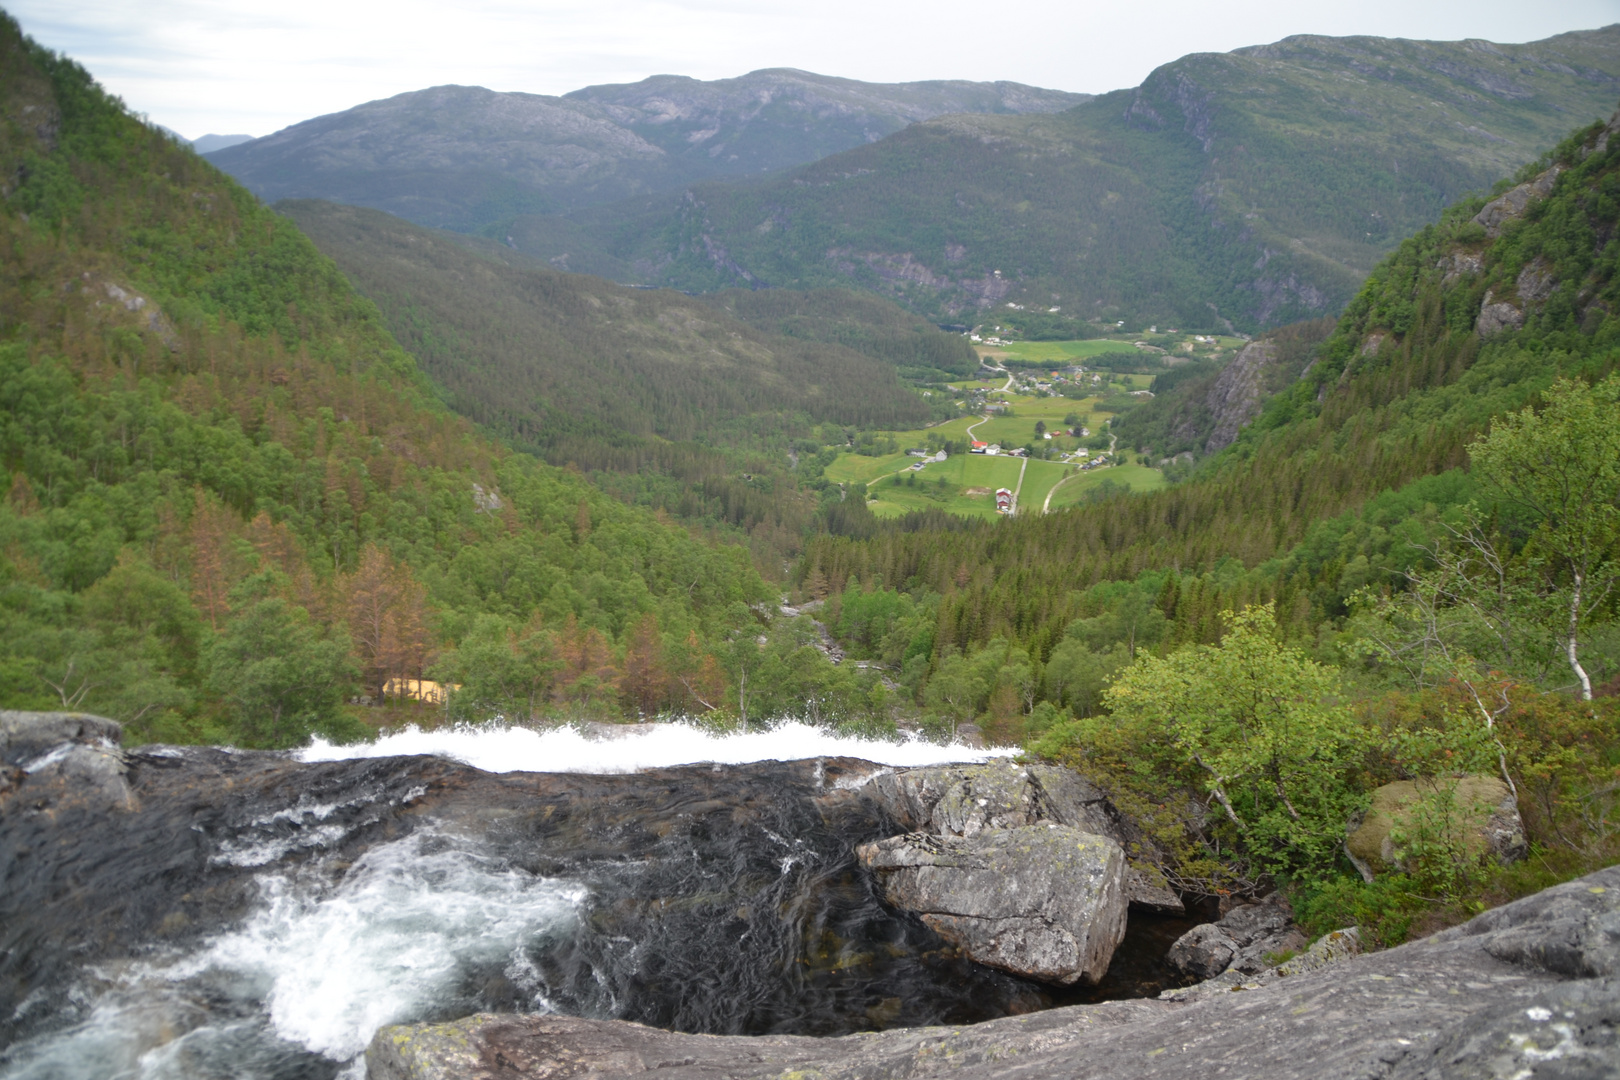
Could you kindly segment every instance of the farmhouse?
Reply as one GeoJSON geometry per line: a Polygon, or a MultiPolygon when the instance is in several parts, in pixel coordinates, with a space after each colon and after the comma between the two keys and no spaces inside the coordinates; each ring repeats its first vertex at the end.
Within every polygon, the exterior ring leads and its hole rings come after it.
{"type": "Polygon", "coordinates": [[[436,705],[444,705],[449,693],[461,689],[460,684],[447,684],[424,679],[399,677],[387,679],[383,687],[384,696],[436,705]]]}
{"type": "Polygon", "coordinates": [[[1013,492],[1005,488],[998,488],[995,493],[996,507],[998,513],[1011,513],[1013,502],[1013,492]]]}

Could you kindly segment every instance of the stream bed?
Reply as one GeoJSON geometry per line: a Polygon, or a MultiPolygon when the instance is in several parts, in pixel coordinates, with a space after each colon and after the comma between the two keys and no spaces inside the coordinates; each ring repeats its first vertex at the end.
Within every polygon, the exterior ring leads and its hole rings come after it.
{"type": "Polygon", "coordinates": [[[1171,941],[1197,920],[1136,916],[1101,985],[1059,990],[972,964],[915,918],[887,907],[853,856],[854,846],[899,831],[881,808],[858,793],[866,779],[887,768],[985,758],[984,751],[921,744],[860,743],[796,726],[727,739],[661,726],[613,739],[501,729],[404,734],[356,749],[319,746],[296,755],[150,746],[126,753],[128,797],[113,808],[74,788],[10,791],[0,831],[6,885],[0,907],[0,1077],[34,1080],[362,1077],[364,1048],[379,1027],[498,1010],[626,1019],[694,1033],[833,1035],[898,1026],[961,1024],[1082,1001],[1149,995],[1171,983],[1161,960],[1171,941]]]}

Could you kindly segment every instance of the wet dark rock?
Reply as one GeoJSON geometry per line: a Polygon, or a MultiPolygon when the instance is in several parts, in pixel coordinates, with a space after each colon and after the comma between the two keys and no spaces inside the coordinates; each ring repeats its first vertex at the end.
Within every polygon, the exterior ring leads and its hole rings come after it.
{"type": "MultiPolygon", "coordinates": [[[[260,910],[263,874],[295,878],[316,897],[341,887],[350,868],[380,845],[417,838],[474,852],[490,866],[581,883],[589,897],[578,938],[536,947],[532,958],[558,1008],[694,1031],[749,1033],[784,1031],[830,1035],[882,1026],[968,1022],[1051,1006],[1054,989],[980,965],[919,919],[885,904],[877,881],[856,863],[854,848],[899,831],[893,816],[860,792],[883,767],[850,758],[675,768],[620,775],[488,773],[432,756],[303,763],[288,754],[153,746],[118,751],[106,723],[56,717],[21,726],[7,720],[7,784],[0,788],[0,1049],[72,1017],[85,965],[120,962],[161,950],[192,950],[260,910]]],[[[508,985],[504,961],[464,973],[466,1012],[532,1007],[508,985]]],[[[1164,980],[1133,955],[1121,967],[1155,994],[1164,980]]],[[[1165,946],[1144,935],[1156,963],[1165,946]]]]}
{"type": "Polygon", "coordinates": [[[880,877],[888,903],[913,913],[977,962],[1026,977],[1066,985],[1078,982],[1096,983],[1102,978],[1126,928],[1123,851],[1112,840],[1068,827],[1048,824],[998,829],[981,829],[966,837],[913,833],[864,845],[856,851],[860,862],[880,877]]]}
{"type": "Polygon", "coordinates": [[[0,710],[0,763],[20,768],[28,761],[64,744],[117,746],[121,740],[121,725],[112,720],[88,714],[72,712],[25,712],[0,710]]]}
{"type": "Polygon", "coordinates": [[[1273,893],[1259,902],[1235,907],[1219,920],[1193,928],[1171,947],[1167,959],[1171,965],[1189,976],[1202,980],[1212,979],[1230,970],[1246,974],[1257,973],[1275,964],[1266,957],[1303,950],[1309,942],[1292,922],[1292,909],[1280,893],[1273,893]]]}
{"type": "Polygon", "coordinates": [[[1109,1078],[1113,1080],[1206,1080],[1220,1074],[1260,1080],[1324,1080],[1338,1078],[1608,1077],[1616,1073],[1620,995],[1620,868],[1611,868],[1491,912],[1430,939],[1279,978],[1255,989],[1220,992],[1193,1002],[1121,1001],[1063,1008],[964,1027],[897,1030],[818,1040],[788,1036],[701,1038],[617,1022],[542,1016],[479,1016],[444,1024],[384,1028],[368,1050],[368,1080],[521,1080],[528,1077],[644,1076],[661,1080],[749,1080],[788,1076],[836,1080],[879,1077],[1024,1078],[1109,1078]]]}

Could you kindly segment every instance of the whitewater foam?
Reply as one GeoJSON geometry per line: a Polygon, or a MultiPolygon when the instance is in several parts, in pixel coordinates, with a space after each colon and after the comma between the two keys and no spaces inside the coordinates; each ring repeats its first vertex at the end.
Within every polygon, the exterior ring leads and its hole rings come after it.
{"type": "MultiPolygon", "coordinates": [[[[276,1035],[332,1060],[345,1061],[362,1052],[377,1028],[429,1014],[446,1003],[470,968],[510,966],[541,939],[570,935],[588,895],[583,885],[539,877],[462,849],[436,850],[432,834],[419,835],[374,849],[361,858],[331,895],[313,896],[288,878],[269,877],[260,881],[266,903],[238,931],[218,938],[193,966],[233,972],[259,985],[276,1035]]],[[[544,1008],[540,986],[532,986],[530,1008],[544,1008]]]]}
{"type": "Polygon", "coordinates": [[[258,879],[260,902],[241,924],[191,952],[93,971],[94,1003],[80,1022],[0,1053],[0,1076],[8,1080],[267,1080],[330,1073],[302,1055],[320,1055],[357,1078],[365,1074],[361,1055],[376,1030],[389,1024],[479,1012],[478,987],[504,971],[515,1004],[529,1012],[552,1011],[547,985],[532,957],[565,945],[578,933],[590,893],[582,883],[536,875],[464,846],[468,841],[424,830],[366,852],[335,885],[324,884],[324,874],[265,874],[258,879]]]}
{"type": "Polygon", "coordinates": [[[1013,749],[978,749],[959,743],[943,745],[915,738],[891,741],[845,736],[802,723],[785,722],[763,731],[717,734],[686,724],[626,725],[607,738],[592,738],[570,726],[541,731],[499,724],[421,730],[413,726],[368,743],[340,746],[318,739],[298,756],[307,762],[407,755],[432,755],[453,759],[488,772],[526,772],[606,774],[702,763],[728,764],[801,760],[822,757],[852,757],[898,768],[983,761],[1016,753],[1013,749]]]}

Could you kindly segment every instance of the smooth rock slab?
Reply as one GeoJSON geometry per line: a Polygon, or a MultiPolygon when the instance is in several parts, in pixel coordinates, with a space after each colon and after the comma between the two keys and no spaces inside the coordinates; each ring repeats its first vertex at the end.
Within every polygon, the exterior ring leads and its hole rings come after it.
{"type": "Polygon", "coordinates": [[[1063,985],[1100,980],[1125,932],[1128,902],[1124,890],[1125,859],[1121,847],[1110,839],[1059,825],[982,830],[969,837],[944,837],[913,833],[863,845],[856,850],[861,863],[880,877],[888,903],[916,915],[947,940],[959,946],[973,961],[1023,976],[1063,985]]]}
{"type": "Polygon", "coordinates": [[[633,1076],[659,1080],[761,1080],[790,1077],[847,1080],[893,1077],[973,1080],[1212,1080],[1215,1076],[1265,1080],[1465,1080],[1519,1076],[1543,1080],[1620,1075],[1620,868],[1611,868],[1504,907],[1430,939],[1281,978],[1257,989],[1224,991],[1189,1004],[1160,1001],[1122,1001],[1057,1009],[965,1027],[912,1028],[826,1039],[783,1036],[711,1037],[676,1034],[621,1022],[538,1016],[477,1016],[456,1023],[383,1028],[368,1051],[368,1080],[527,1080],[531,1078],[633,1076]]]}

